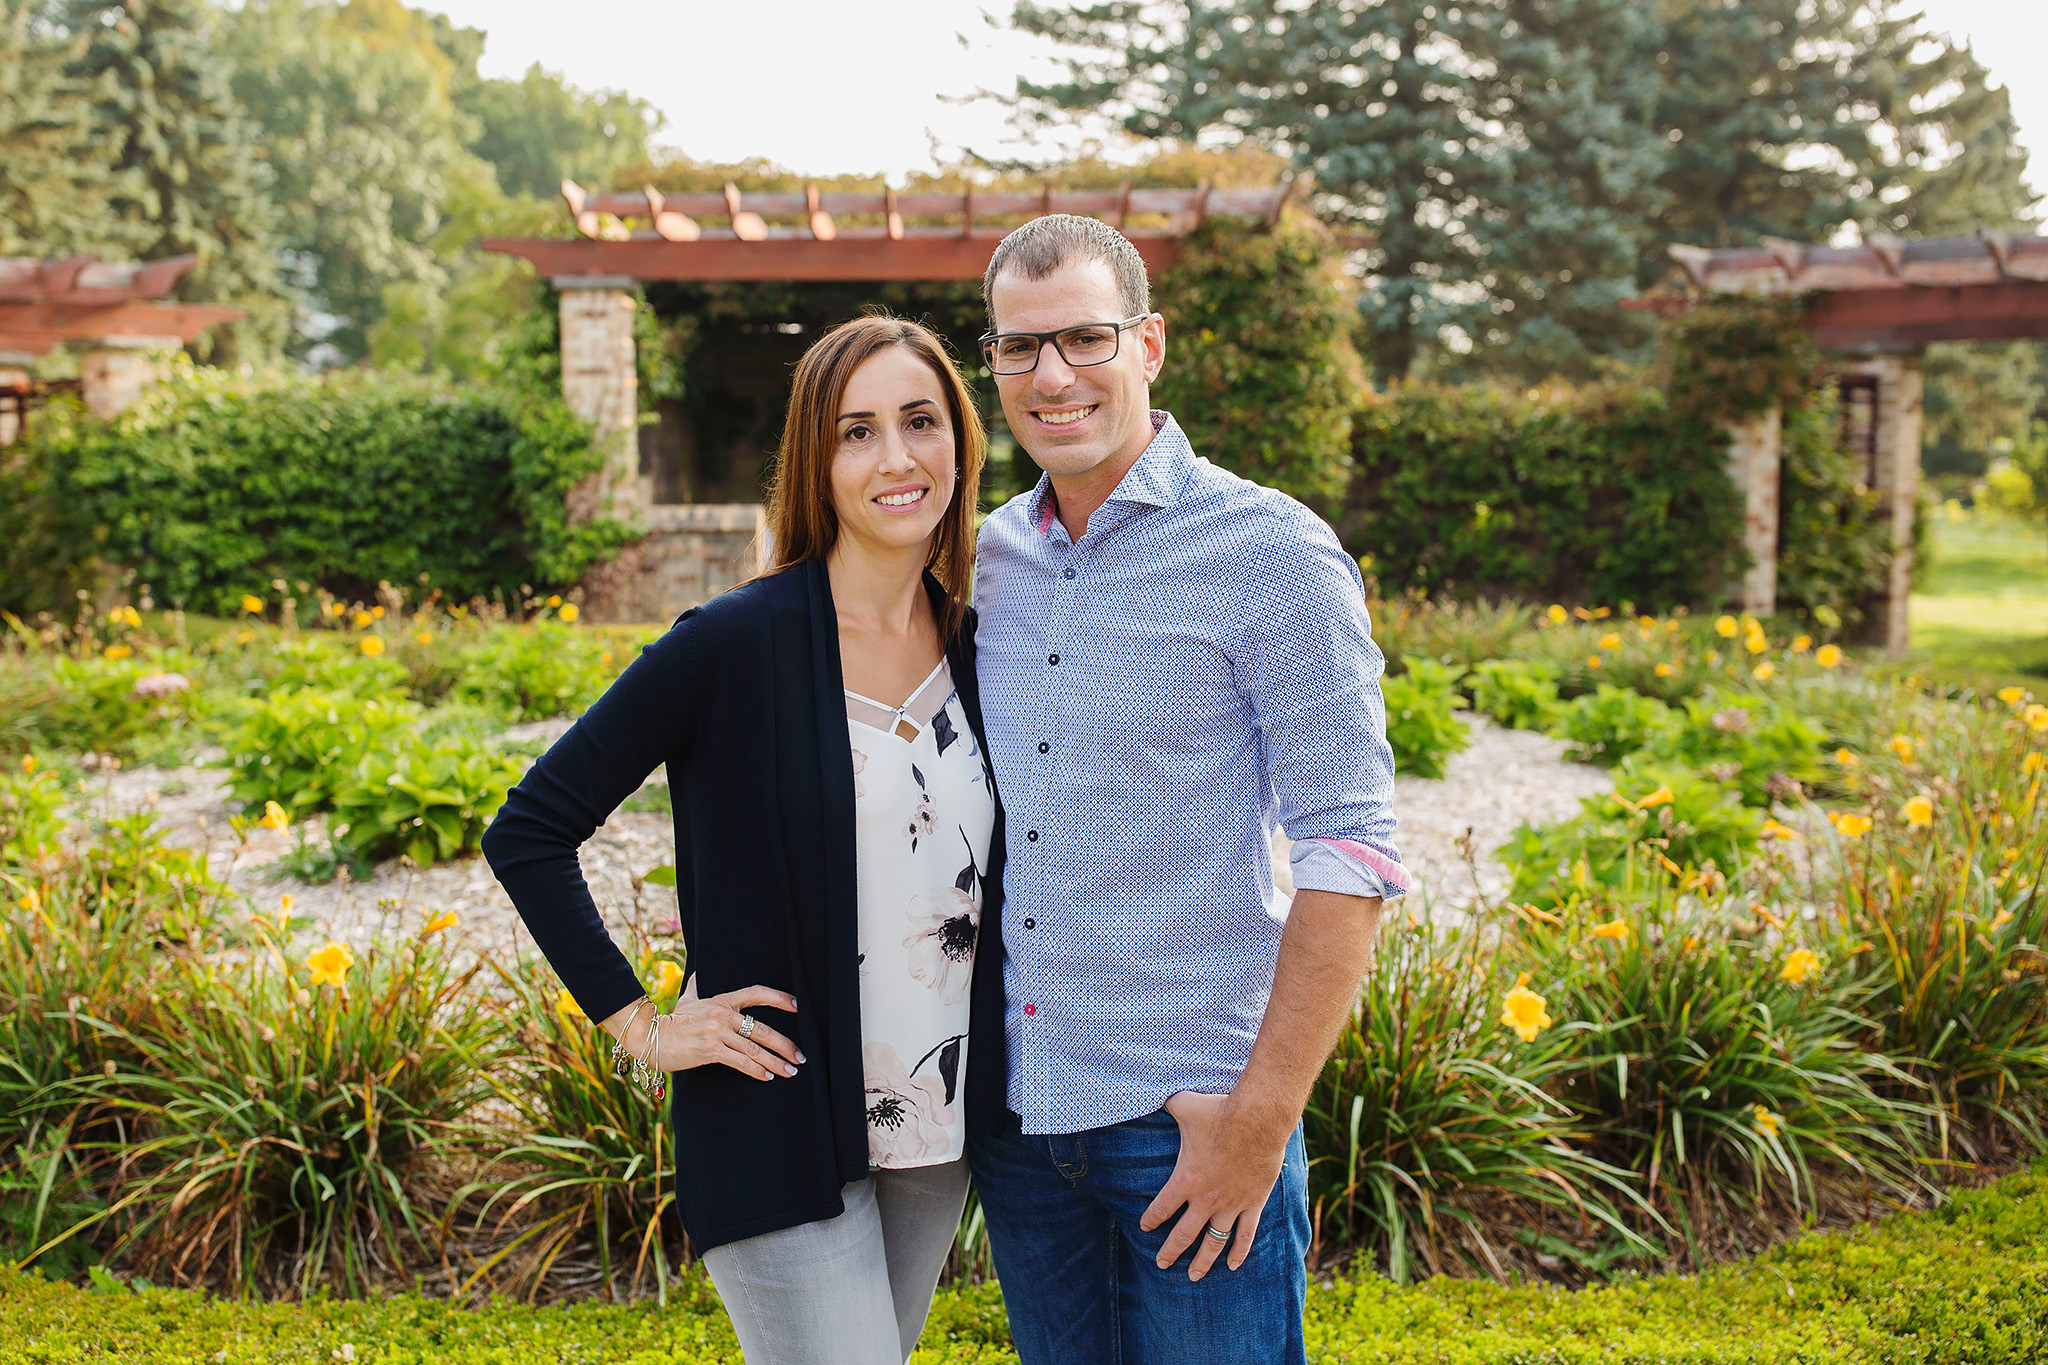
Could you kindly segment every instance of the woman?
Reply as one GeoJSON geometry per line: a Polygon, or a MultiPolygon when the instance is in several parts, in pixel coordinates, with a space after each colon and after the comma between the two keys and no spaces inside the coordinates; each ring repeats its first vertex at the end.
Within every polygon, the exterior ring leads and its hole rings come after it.
{"type": "Polygon", "coordinates": [[[540,760],[513,791],[485,837],[484,850],[539,946],[583,1010],[617,1039],[615,1057],[674,1091],[678,1205],[751,1361],[902,1362],[914,1347],[964,1205],[966,1116],[1000,1113],[1004,1068],[999,950],[976,957],[976,942],[999,945],[1001,832],[975,688],[969,585],[984,435],[970,397],[937,338],[915,323],[871,316],[830,331],[798,363],[770,506],[775,570],[683,615],[540,760]],[[677,843],[677,889],[690,978],[672,1014],[656,1015],[632,968],[608,935],[580,873],[576,848],[663,762],[668,765],[677,843]]]}

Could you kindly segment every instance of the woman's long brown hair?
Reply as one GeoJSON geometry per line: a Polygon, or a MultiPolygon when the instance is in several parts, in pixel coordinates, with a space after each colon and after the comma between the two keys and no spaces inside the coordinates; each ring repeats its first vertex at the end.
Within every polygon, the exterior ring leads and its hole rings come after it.
{"type": "Polygon", "coordinates": [[[934,533],[926,564],[949,598],[939,624],[942,640],[950,644],[962,622],[971,586],[979,481],[985,457],[986,433],[971,395],[939,338],[917,322],[888,316],[867,316],[844,323],[826,333],[804,353],[796,368],[777,463],[768,496],[767,522],[773,539],[771,571],[778,571],[829,554],[841,529],[831,495],[831,468],[838,446],[837,416],[852,374],[867,360],[890,345],[910,349],[932,370],[944,392],[955,437],[956,484],[952,500],[934,533]]]}

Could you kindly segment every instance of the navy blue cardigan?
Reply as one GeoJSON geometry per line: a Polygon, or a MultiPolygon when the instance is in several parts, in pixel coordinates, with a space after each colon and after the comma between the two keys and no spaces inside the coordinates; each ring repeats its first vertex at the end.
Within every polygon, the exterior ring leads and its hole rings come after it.
{"type": "MultiPolygon", "coordinates": [[[[678,1205],[697,1250],[842,1213],[840,1186],[868,1175],[858,962],[853,785],[835,607],[823,561],[815,560],[744,584],[681,616],[535,764],[510,794],[483,839],[483,850],[542,952],[590,1019],[603,1020],[644,994],[633,968],[608,935],[581,874],[576,850],[655,768],[667,763],[674,813],[678,902],[688,964],[704,997],[760,983],[795,996],[798,1012],[753,1011],[795,1041],[808,1059],[796,1077],[758,1081],[716,1064],[672,1076],[678,1205]]],[[[1003,823],[997,808],[971,994],[966,1116],[976,1131],[994,1129],[1006,1106],[1001,934],[1003,823]]],[[[964,710],[979,739],[983,734],[970,615],[946,651],[964,710]]],[[[937,581],[926,575],[935,610],[945,602],[937,581]]]]}

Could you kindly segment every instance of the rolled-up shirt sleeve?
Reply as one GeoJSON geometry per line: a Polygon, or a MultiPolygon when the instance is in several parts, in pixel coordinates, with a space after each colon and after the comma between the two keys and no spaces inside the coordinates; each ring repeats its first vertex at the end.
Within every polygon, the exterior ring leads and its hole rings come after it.
{"type": "Polygon", "coordinates": [[[482,851],[540,949],[580,1007],[593,1021],[605,1019],[644,994],[636,972],[608,933],[582,872],[577,850],[660,764],[685,755],[694,711],[692,620],[687,617],[644,651],[580,719],[539,758],[510,793],[483,837],[482,851]]]}
{"type": "Polygon", "coordinates": [[[1289,502],[1247,579],[1245,676],[1279,824],[1294,844],[1289,865],[1296,888],[1389,898],[1406,893],[1413,884],[1394,843],[1396,820],[1392,807],[1394,765],[1380,684],[1385,658],[1373,639],[1359,571],[1326,524],[1298,504],[1289,502]]]}

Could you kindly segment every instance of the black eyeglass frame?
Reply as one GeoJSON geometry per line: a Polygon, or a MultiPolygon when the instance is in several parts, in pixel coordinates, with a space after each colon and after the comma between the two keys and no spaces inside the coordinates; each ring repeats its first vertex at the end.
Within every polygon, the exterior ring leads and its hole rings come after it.
{"type": "Polygon", "coordinates": [[[1045,332],[990,332],[979,338],[978,343],[991,372],[1002,377],[1014,377],[1034,372],[1049,341],[1062,361],[1072,368],[1085,368],[1108,363],[1121,353],[1121,337],[1124,332],[1142,324],[1153,315],[1149,311],[1118,322],[1097,322],[1081,323],[1045,332]],[[1058,338],[1068,333],[1093,328],[1111,328],[1115,344],[1110,355],[1098,361],[1076,362],[1068,358],[1058,338]],[[1022,370],[997,371],[993,348],[1003,340],[1029,337],[1037,343],[1030,366],[1022,370]]]}

